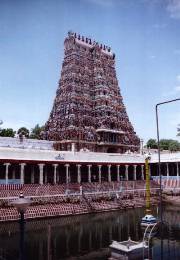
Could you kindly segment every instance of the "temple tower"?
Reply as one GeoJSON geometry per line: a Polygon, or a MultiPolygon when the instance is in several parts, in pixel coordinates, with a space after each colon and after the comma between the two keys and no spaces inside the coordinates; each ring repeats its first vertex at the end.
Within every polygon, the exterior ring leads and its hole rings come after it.
{"type": "Polygon", "coordinates": [[[71,150],[75,148],[76,152],[82,149],[87,149],[91,151],[108,152],[116,152],[123,153],[127,151],[139,151],[140,141],[135,132],[132,125],[129,120],[118,85],[115,68],[115,54],[112,53],[110,48],[75,33],[69,32],[67,37],[64,42],[64,60],[62,66],[61,76],[53,106],[49,119],[46,124],[46,135],[49,140],[55,140],[54,147],[58,150],[71,150]]]}

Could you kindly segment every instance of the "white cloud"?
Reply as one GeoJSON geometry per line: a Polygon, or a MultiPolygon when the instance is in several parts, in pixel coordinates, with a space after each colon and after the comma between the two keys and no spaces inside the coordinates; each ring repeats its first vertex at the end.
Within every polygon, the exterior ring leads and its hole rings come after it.
{"type": "Polygon", "coordinates": [[[151,59],[155,59],[157,57],[154,55],[150,55],[149,58],[151,59]]]}
{"type": "Polygon", "coordinates": [[[180,92],[180,86],[176,86],[174,89],[174,90],[176,93],[180,92]]]}
{"type": "Polygon", "coordinates": [[[162,96],[167,98],[168,97],[173,97],[171,96],[179,95],[180,97],[180,85],[178,85],[173,88],[173,89],[162,94],[162,96]]]}
{"type": "Polygon", "coordinates": [[[180,75],[179,73],[176,77],[176,84],[172,89],[168,91],[163,93],[162,96],[165,97],[169,97],[176,96],[176,98],[178,94],[180,97],[180,75]]]}
{"type": "Polygon", "coordinates": [[[169,13],[171,18],[178,19],[180,19],[180,0],[168,0],[168,3],[166,8],[169,13]]]}
{"type": "Polygon", "coordinates": [[[175,55],[180,55],[180,49],[175,49],[174,52],[175,55]]]}
{"type": "Polygon", "coordinates": [[[180,74],[176,76],[176,80],[179,82],[180,82],[180,74]]]}
{"type": "MultiPolygon", "coordinates": [[[[150,5],[159,5],[161,7],[163,6],[169,14],[171,18],[176,19],[180,19],[180,0],[141,0],[141,2],[146,4],[146,3],[150,5]]],[[[154,28],[159,28],[162,26],[157,24],[155,24],[154,28]]],[[[165,26],[166,28],[166,25],[165,26]]]]}

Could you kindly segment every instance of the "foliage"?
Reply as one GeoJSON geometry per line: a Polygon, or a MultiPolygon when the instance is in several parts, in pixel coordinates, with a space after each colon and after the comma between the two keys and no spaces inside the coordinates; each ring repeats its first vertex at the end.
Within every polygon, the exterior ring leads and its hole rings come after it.
{"type": "Polygon", "coordinates": [[[43,136],[44,126],[39,126],[39,124],[36,124],[34,128],[31,129],[31,131],[30,138],[35,139],[43,139],[43,136]]]}
{"type": "Polygon", "coordinates": [[[147,143],[147,147],[148,147],[152,149],[157,149],[157,143],[156,139],[149,139],[147,143]]]}
{"type": "Polygon", "coordinates": [[[26,127],[22,127],[18,129],[17,133],[19,136],[19,134],[23,135],[27,137],[29,137],[29,131],[26,127]]]}
{"type": "MultiPolygon", "coordinates": [[[[180,149],[180,144],[177,140],[169,139],[162,139],[159,141],[160,149],[161,150],[177,151],[179,151],[180,149]]],[[[147,143],[147,147],[151,148],[152,149],[157,149],[158,147],[156,139],[149,139],[147,143]]]]}
{"type": "Polygon", "coordinates": [[[172,140],[169,145],[169,150],[172,151],[179,151],[180,149],[180,143],[178,141],[172,140]]]}
{"type": "Polygon", "coordinates": [[[169,148],[170,143],[174,140],[168,139],[161,139],[159,143],[160,145],[160,149],[163,150],[168,150],[169,148]]]}
{"type": "Polygon", "coordinates": [[[14,137],[16,132],[17,131],[15,131],[11,128],[4,128],[0,130],[0,136],[5,137],[14,137]]]}
{"type": "Polygon", "coordinates": [[[161,139],[160,142],[160,149],[163,150],[170,150],[170,147],[172,150],[173,146],[175,149],[175,144],[178,148],[179,142],[178,141],[171,139],[161,139]]]}

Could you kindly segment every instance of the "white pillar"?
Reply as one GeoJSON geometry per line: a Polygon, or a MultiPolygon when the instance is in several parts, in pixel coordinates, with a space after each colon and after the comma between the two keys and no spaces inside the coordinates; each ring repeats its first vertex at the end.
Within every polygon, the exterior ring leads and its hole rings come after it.
{"type": "Polygon", "coordinates": [[[77,182],[80,183],[81,183],[81,165],[77,165],[77,182]]]}
{"type": "Polygon", "coordinates": [[[71,146],[71,150],[74,154],[75,150],[75,143],[72,143],[71,146]]]}
{"type": "MultiPolygon", "coordinates": [[[[141,165],[141,179],[144,180],[144,165],[141,165]]],[[[150,168],[149,167],[149,169],[150,169],[150,168]]]]}
{"type": "Polygon", "coordinates": [[[70,165],[69,164],[65,164],[66,170],[66,184],[70,183],[69,182],[69,167],[70,165]]]}
{"type": "Polygon", "coordinates": [[[101,169],[102,165],[98,165],[99,172],[98,170],[99,178],[99,183],[101,183],[101,169]]]}
{"type": "Polygon", "coordinates": [[[111,182],[111,165],[108,165],[108,182],[111,182]]]}
{"type": "Polygon", "coordinates": [[[128,175],[128,171],[129,165],[125,165],[125,177],[127,181],[129,180],[128,175]]]}
{"type": "Polygon", "coordinates": [[[39,178],[39,184],[42,185],[43,185],[43,172],[44,164],[39,164],[39,171],[40,169],[39,178]]]}
{"type": "Polygon", "coordinates": [[[88,182],[91,183],[91,169],[92,165],[87,165],[88,167],[88,182]]]}
{"type": "Polygon", "coordinates": [[[169,167],[168,163],[166,163],[167,173],[167,179],[169,179],[169,167]]]}
{"type": "Polygon", "coordinates": [[[8,176],[10,163],[4,163],[5,167],[6,165],[5,174],[5,184],[8,184],[8,176]]]}
{"type": "Polygon", "coordinates": [[[20,163],[20,183],[23,184],[24,184],[24,168],[26,164],[24,163],[20,163]]]}
{"type": "Polygon", "coordinates": [[[117,180],[119,183],[120,179],[120,165],[115,166],[117,167],[117,180]]]}
{"type": "Polygon", "coordinates": [[[58,164],[53,164],[54,168],[54,174],[53,181],[55,185],[57,182],[57,170],[58,164]]]}
{"type": "Polygon", "coordinates": [[[133,165],[134,169],[134,178],[132,178],[136,181],[137,180],[136,171],[137,165],[133,165]]]}
{"type": "Polygon", "coordinates": [[[179,166],[177,161],[176,165],[177,169],[177,180],[179,180],[179,166]]]}
{"type": "Polygon", "coordinates": [[[142,156],[144,152],[143,149],[143,139],[140,139],[140,153],[142,156]]]}

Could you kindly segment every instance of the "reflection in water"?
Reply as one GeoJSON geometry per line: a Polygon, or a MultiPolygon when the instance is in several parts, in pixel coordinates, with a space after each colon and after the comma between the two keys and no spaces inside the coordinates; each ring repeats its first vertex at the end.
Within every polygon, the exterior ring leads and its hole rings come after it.
{"type": "MultiPolygon", "coordinates": [[[[125,212],[120,211],[97,214],[68,217],[63,217],[55,219],[32,221],[26,223],[25,245],[26,257],[27,260],[47,260],[74,259],[107,259],[109,255],[109,251],[108,247],[112,240],[116,240],[120,241],[127,240],[130,235],[132,240],[142,240],[143,235],[139,224],[141,217],[145,214],[142,209],[123,211],[125,212]]],[[[0,226],[0,259],[15,260],[19,258],[18,245],[19,238],[18,223],[7,223],[0,226]]],[[[179,220],[176,224],[175,220],[172,225],[167,225],[164,230],[164,259],[170,259],[170,257],[174,257],[174,259],[180,259],[180,231],[179,220]]],[[[160,259],[160,241],[158,238],[154,238],[152,242],[152,249],[153,259],[160,259]]],[[[171,213],[174,217],[179,212],[166,211],[164,215],[171,219],[171,213]]]]}

